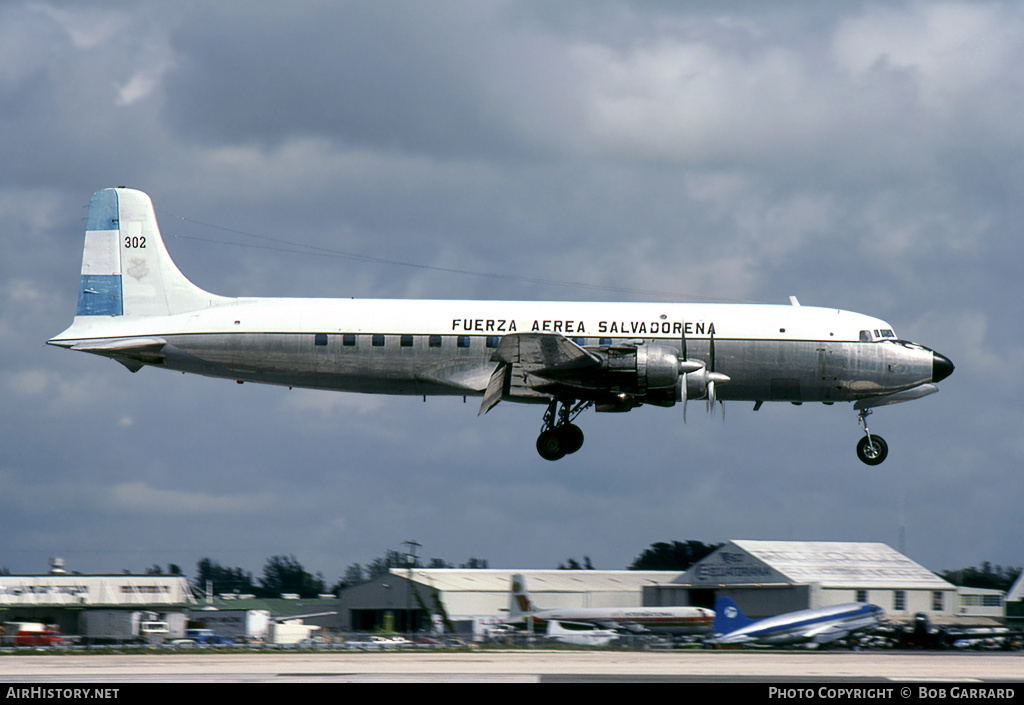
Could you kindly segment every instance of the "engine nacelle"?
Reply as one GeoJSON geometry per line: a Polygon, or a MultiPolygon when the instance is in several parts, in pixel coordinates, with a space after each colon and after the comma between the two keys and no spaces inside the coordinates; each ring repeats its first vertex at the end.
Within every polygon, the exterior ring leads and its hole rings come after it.
{"type": "Polygon", "coordinates": [[[660,345],[639,345],[636,350],[636,369],[638,384],[641,389],[660,389],[674,387],[679,380],[681,370],[678,350],[660,345]]]}
{"type": "MultiPolygon", "coordinates": [[[[730,381],[726,375],[709,371],[702,360],[681,360],[679,349],[665,345],[640,343],[634,348],[613,348],[604,352],[605,357],[604,368],[608,374],[609,386],[624,392],[639,396],[646,403],[668,406],[685,399],[699,399],[708,397],[711,383],[720,384],[730,381]]],[[[620,404],[610,404],[617,410],[624,409],[620,404]]]]}

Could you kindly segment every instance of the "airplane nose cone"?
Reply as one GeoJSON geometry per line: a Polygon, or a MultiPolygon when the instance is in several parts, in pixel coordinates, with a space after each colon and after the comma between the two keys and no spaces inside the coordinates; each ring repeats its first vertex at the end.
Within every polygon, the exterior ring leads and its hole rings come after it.
{"type": "Polygon", "coordinates": [[[951,375],[955,368],[952,362],[946,357],[938,353],[933,353],[932,378],[932,382],[938,382],[951,375]]]}

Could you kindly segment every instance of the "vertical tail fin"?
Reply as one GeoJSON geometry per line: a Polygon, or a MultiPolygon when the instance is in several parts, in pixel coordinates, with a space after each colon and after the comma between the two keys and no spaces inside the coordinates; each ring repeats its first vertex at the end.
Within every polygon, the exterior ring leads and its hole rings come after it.
{"type": "Polygon", "coordinates": [[[757,621],[747,617],[733,600],[726,596],[721,596],[716,600],[714,608],[715,615],[712,630],[715,635],[728,634],[744,627],[757,621]]]}
{"type": "Polygon", "coordinates": [[[208,293],[192,284],[175,265],[165,247],[158,228],[151,199],[144,192],[123,188],[110,188],[98,192],[91,197],[86,229],[77,316],[166,316],[210,307],[221,298],[208,293]]]}
{"type": "Polygon", "coordinates": [[[537,611],[530,598],[525,583],[525,577],[521,574],[514,574],[511,579],[509,611],[511,617],[516,617],[537,611]]]}

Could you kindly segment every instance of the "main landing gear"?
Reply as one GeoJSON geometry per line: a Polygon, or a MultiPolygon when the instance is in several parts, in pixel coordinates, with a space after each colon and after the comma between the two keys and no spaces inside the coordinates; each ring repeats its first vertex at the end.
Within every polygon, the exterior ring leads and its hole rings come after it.
{"type": "Polygon", "coordinates": [[[867,426],[866,419],[872,412],[868,407],[860,410],[858,414],[858,423],[864,431],[865,437],[860,440],[857,445],[857,454],[860,460],[866,464],[874,466],[880,464],[886,459],[888,451],[888,446],[884,439],[880,436],[871,434],[867,426]]]}
{"type": "Polygon", "coordinates": [[[570,422],[593,403],[588,401],[562,400],[552,400],[549,404],[544,416],[542,430],[537,440],[536,447],[542,458],[553,461],[578,451],[583,446],[584,436],[582,429],[570,422]]]}

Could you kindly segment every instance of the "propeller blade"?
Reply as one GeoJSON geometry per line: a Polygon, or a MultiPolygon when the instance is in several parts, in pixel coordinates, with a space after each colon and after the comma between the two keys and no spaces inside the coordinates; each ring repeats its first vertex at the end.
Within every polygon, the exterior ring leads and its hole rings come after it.
{"type": "Polygon", "coordinates": [[[681,396],[683,415],[683,419],[684,425],[686,422],[686,413],[688,397],[687,388],[686,374],[685,373],[681,375],[681,396]]]}
{"type": "Polygon", "coordinates": [[[710,365],[709,370],[711,372],[715,372],[715,348],[714,335],[713,331],[710,333],[709,346],[710,365]]]}

